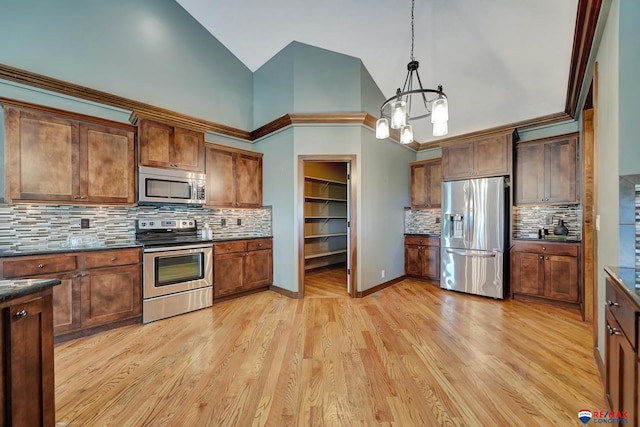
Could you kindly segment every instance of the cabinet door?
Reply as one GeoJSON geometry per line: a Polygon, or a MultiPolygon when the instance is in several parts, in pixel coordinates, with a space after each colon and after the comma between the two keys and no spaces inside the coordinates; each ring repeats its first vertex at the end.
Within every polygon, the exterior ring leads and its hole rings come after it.
{"type": "Polygon", "coordinates": [[[474,174],[474,146],[472,142],[468,142],[470,143],[458,144],[442,148],[442,178],[445,180],[449,180],[472,177],[474,174]]]}
{"type": "Polygon", "coordinates": [[[56,278],[61,280],[61,284],[53,288],[53,327],[54,335],[58,335],[78,330],[81,328],[81,314],[80,310],[81,304],[81,299],[80,295],[81,289],[80,279],[75,277],[76,273],[69,273],[59,275],[46,277],[56,278]]]}
{"type": "Polygon", "coordinates": [[[6,356],[5,362],[0,365],[1,370],[7,369],[1,375],[8,383],[0,394],[4,394],[5,390],[10,397],[3,396],[2,410],[3,425],[20,426],[53,426],[55,422],[54,389],[54,361],[52,319],[52,304],[50,291],[46,291],[41,295],[22,298],[2,310],[2,331],[0,335],[2,339],[3,351],[0,361],[6,356]]]}
{"type": "Polygon", "coordinates": [[[411,177],[411,207],[415,209],[418,208],[425,208],[430,206],[430,188],[431,168],[429,164],[419,164],[417,165],[411,165],[410,171],[411,177]]]}
{"type": "Polygon", "coordinates": [[[424,246],[422,250],[422,273],[423,277],[433,280],[440,280],[440,248],[436,246],[424,246]]]}
{"type": "Polygon", "coordinates": [[[578,302],[579,295],[578,290],[578,261],[576,257],[547,255],[545,258],[545,274],[546,286],[545,295],[553,299],[571,302],[578,302]]]}
{"type": "Polygon", "coordinates": [[[207,147],[205,150],[206,154],[206,202],[207,206],[218,207],[233,207],[235,203],[234,161],[232,152],[207,147]]]}
{"type": "Polygon", "coordinates": [[[82,302],[81,307],[83,328],[91,327],[140,316],[141,312],[141,272],[139,264],[131,266],[117,267],[89,270],[86,275],[82,278],[81,287],[82,302]]]}
{"type": "Polygon", "coordinates": [[[139,164],[143,166],[167,168],[173,168],[174,134],[174,127],[165,124],[147,120],[140,120],[139,129],[139,164]]]}
{"type": "Polygon", "coordinates": [[[81,123],[80,128],[80,193],[83,201],[108,204],[133,204],[135,200],[135,157],[134,132],[117,128],[81,123]]]}
{"type": "Polygon", "coordinates": [[[232,294],[243,290],[243,286],[244,274],[243,270],[244,264],[244,253],[230,253],[232,254],[214,255],[214,298],[232,294]]]}
{"type": "Polygon", "coordinates": [[[442,167],[441,162],[431,164],[429,173],[429,208],[441,208],[442,177],[442,167]]]}
{"type": "Polygon", "coordinates": [[[544,157],[545,149],[543,144],[531,145],[516,146],[515,189],[515,204],[539,203],[544,202],[545,194],[545,172],[544,157]]]}
{"type": "Polygon", "coordinates": [[[566,202],[567,203],[577,203],[577,160],[576,147],[577,137],[572,138],[545,144],[545,201],[552,203],[566,202]]]}
{"type": "Polygon", "coordinates": [[[247,252],[245,257],[243,290],[247,290],[272,284],[272,250],[259,250],[247,252]]]}
{"type": "Polygon", "coordinates": [[[510,151],[509,143],[510,139],[503,135],[479,140],[474,142],[474,176],[478,177],[483,176],[490,176],[509,175],[510,169],[509,155],[510,151]]]}
{"type": "Polygon", "coordinates": [[[175,168],[196,172],[204,172],[205,155],[204,150],[204,133],[175,127],[174,130],[174,159],[173,164],[175,168]]]}
{"type": "Polygon", "coordinates": [[[15,200],[52,201],[68,202],[76,200],[80,197],[79,178],[77,171],[79,148],[77,122],[54,115],[5,107],[5,129],[7,177],[6,188],[7,201],[15,200]]]}
{"type": "Polygon", "coordinates": [[[512,275],[514,292],[519,293],[538,296],[544,295],[545,287],[544,288],[545,279],[544,256],[536,253],[520,252],[515,252],[513,256],[512,275]]]}
{"type": "Polygon", "coordinates": [[[636,416],[635,385],[634,380],[638,374],[636,371],[637,363],[637,355],[616,321],[610,310],[605,309],[605,390],[613,411],[626,411],[629,419],[633,425],[636,416]]]}
{"type": "Polygon", "coordinates": [[[262,207],[262,158],[260,157],[236,153],[235,156],[235,167],[234,176],[236,184],[235,189],[237,207],[262,207]]]}
{"type": "Polygon", "coordinates": [[[422,246],[412,245],[405,245],[405,257],[404,261],[405,265],[405,274],[409,276],[413,276],[418,277],[422,276],[422,265],[421,258],[422,246]]]}

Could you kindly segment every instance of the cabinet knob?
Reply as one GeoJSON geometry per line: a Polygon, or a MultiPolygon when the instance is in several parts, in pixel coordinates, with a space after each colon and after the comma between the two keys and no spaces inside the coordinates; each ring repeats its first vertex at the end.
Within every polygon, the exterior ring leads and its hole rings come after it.
{"type": "Polygon", "coordinates": [[[117,260],[117,258],[116,257],[112,257],[111,260],[113,262],[117,260]]]}
{"type": "Polygon", "coordinates": [[[621,331],[617,330],[619,329],[614,328],[609,325],[607,325],[608,331],[610,335],[622,335],[621,331]]]}
{"type": "Polygon", "coordinates": [[[72,199],[78,200],[76,199],[80,199],[80,196],[76,195],[72,197],[74,198],[72,199]]]}
{"type": "Polygon", "coordinates": [[[620,305],[620,304],[611,300],[608,300],[607,303],[608,306],[611,307],[619,307],[620,305]]]}
{"type": "Polygon", "coordinates": [[[15,313],[15,316],[18,318],[23,318],[27,316],[28,315],[28,311],[24,309],[21,310],[15,313]]]}
{"type": "Polygon", "coordinates": [[[259,242],[258,247],[262,247],[263,245],[264,244],[260,243],[259,242]]]}
{"type": "Polygon", "coordinates": [[[543,260],[544,258],[541,254],[539,257],[540,260],[543,260]]]}
{"type": "Polygon", "coordinates": [[[549,260],[549,257],[547,256],[546,255],[545,260],[549,260]]]}
{"type": "Polygon", "coordinates": [[[45,267],[45,264],[40,263],[39,265],[38,263],[38,268],[42,269],[43,268],[45,267]]]}
{"type": "Polygon", "coordinates": [[[546,247],[542,247],[542,250],[546,250],[546,247]]]}

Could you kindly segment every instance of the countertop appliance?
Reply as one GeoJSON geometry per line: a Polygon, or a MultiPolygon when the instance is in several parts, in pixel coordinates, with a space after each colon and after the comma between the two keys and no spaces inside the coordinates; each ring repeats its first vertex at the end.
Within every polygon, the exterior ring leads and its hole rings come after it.
{"type": "Polygon", "coordinates": [[[180,170],[156,168],[140,166],[138,169],[138,204],[182,204],[198,206],[204,205],[206,201],[206,193],[205,189],[206,175],[203,173],[199,173],[180,170]]]}
{"type": "Polygon", "coordinates": [[[506,204],[507,194],[504,177],[487,178],[444,182],[442,188],[442,214],[443,220],[441,238],[441,288],[501,299],[504,298],[504,255],[506,244],[506,204]]]}
{"type": "Polygon", "coordinates": [[[143,323],[146,323],[211,306],[213,302],[213,248],[211,239],[203,239],[197,235],[197,225],[194,219],[173,219],[154,218],[136,221],[136,241],[143,246],[143,323]]]}

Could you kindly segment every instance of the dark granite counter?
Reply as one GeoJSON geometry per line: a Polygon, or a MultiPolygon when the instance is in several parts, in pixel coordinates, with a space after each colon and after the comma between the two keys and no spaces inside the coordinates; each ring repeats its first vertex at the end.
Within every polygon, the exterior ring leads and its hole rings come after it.
{"type": "Polygon", "coordinates": [[[214,243],[217,242],[233,241],[240,240],[250,240],[265,239],[269,239],[274,237],[272,236],[248,236],[240,237],[236,236],[232,237],[218,237],[214,236],[213,241],[214,243]]]}
{"type": "Polygon", "coordinates": [[[28,246],[17,248],[19,249],[0,250],[0,258],[24,256],[37,255],[44,255],[60,253],[70,253],[116,249],[123,249],[128,248],[141,247],[141,245],[135,242],[127,242],[129,243],[109,244],[104,244],[88,246],[79,246],[75,247],[69,246],[63,244],[43,246],[28,246]]]}
{"type": "Polygon", "coordinates": [[[573,243],[581,243],[581,239],[577,237],[573,236],[562,237],[554,236],[549,236],[541,239],[536,237],[526,238],[513,238],[512,241],[524,241],[545,242],[550,242],[573,243]]]}
{"type": "Polygon", "coordinates": [[[625,292],[634,303],[640,308],[640,271],[638,271],[634,268],[626,268],[614,266],[604,268],[605,272],[620,285],[620,289],[625,292]]]}
{"type": "Polygon", "coordinates": [[[58,279],[21,279],[19,280],[0,280],[0,302],[2,302],[41,291],[53,286],[59,285],[62,282],[58,279]]]}
{"type": "Polygon", "coordinates": [[[418,237],[422,236],[431,237],[435,237],[440,238],[441,236],[440,234],[432,233],[405,233],[404,236],[418,236],[418,237]]]}

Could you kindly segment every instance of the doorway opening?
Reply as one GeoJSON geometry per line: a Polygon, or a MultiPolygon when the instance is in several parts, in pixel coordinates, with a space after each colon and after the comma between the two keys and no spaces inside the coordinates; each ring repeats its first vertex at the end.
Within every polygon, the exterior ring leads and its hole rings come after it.
{"type": "Polygon", "coordinates": [[[299,156],[299,200],[298,204],[299,214],[299,296],[356,296],[356,284],[354,271],[355,247],[355,232],[354,210],[355,190],[352,184],[355,156],[299,156]]]}

